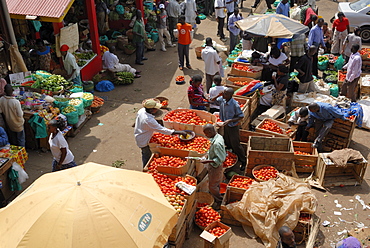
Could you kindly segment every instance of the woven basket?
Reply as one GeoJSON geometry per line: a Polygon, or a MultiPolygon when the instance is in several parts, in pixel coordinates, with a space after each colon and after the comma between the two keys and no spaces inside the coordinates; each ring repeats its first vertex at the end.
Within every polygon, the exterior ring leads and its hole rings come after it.
{"type": "MultiPolygon", "coordinates": [[[[162,104],[163,101],[167,101],[167,103],[169,103],[169,99],[165,97],[156,97],[155,99],[160,101],[162,104]]],[[[168,107],[168,105],[164,106],[160,107],[163,109],[169,108],[168,107]]]]}
{"type": "Polygon", "coordinates": [[[136,50],[136,48],[134,49],[130,49],[126,46],[122,47],[125,49],[123,49],[125,54],[129,55],[133,54],[136,50]]]}
{"type": "MultiPolygon", "coordinates": [[[[252,169],[252,174],[256,181],[261,182],[267,182],[264,180],[260,179],[256,177],[255,176],[254,174],[255,170],[258,170],[264,167],[269,167],[272,165],[259,165],[255,167],[252,169]]],[[[279,171],[275,168],[275,169],[277,172],[279,171]]],[[[276,176],[275,180],[277,178],[276,176]]]]}
{"type": "Polygon", "coordinates": [[[201,58],[201,53],[204,48],[202,47],[196,47],[195,50],[196,56],[197,58],[201,58]]]}
{"type": "MultiPolygon", "coordinates": [[[[214,199],[212,195],[208,193],[204,192],[197,192],[195,198],[197,199],[197,203],[205,203],[209,204],[206,206],[212,206],[214,202],[214,199]]],[[[198,206],[197,207],[198,209],[198,206]]]]}

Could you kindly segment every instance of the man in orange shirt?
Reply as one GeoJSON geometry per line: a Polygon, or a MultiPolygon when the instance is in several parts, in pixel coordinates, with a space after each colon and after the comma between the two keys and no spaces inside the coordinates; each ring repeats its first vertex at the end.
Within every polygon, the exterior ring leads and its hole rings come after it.
{"type": "Polygon", "coordinates": [[[343,47],[343,43],[345,39],[349,32],[349,21],[345,16],[343,12],[339,12],[338,15],[338,19],[334,20],[332,28],[333,36],[333,42],[331,50],[332,55],[333,54],[339,54],[341,50],[342,52],[343,47]]]}
{"type": "Polygon", "coordinates": [[[192,69],[189,58],[189,47],[192,41],[191,38],[192,25],[185,22],[185,15],[184,17],[183,15],[179,17],[179,23],[177,24],[178,36],[178,47],[179,65],[179,69],[183,71],[184,63],[184,56],[186,60],[186,66],[188,69],[192,69]]]}

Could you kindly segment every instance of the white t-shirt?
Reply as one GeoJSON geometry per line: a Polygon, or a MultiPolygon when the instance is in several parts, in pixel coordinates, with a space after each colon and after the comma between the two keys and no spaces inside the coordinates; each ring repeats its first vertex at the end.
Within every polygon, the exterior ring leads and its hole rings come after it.
{"type": "MultiPolygon", "coordinates": [[[[225,90],[227,88],[224,86],[214,86],[216,87],[211,87],[209,91],[209,98],[211,99],[217,96],[221,92],[225,90]]],[[[220,106],[214,104],[210,104],[210,107],[213,108],[220,109],[220,106]]]]}
{"type": "Polygon", "coordinates": [[[49,139],[49,143],[51,152],[54,158],[57,162],[59,162],[61,154],[61,148],[66,148],[67,152],[66,156],[62,164],[67,164],[73,161],[74,159],[74,157],[72,153],[69,149],[68,143],[67,142],[64,137],[62,133],[58,130],[58,131],[57,135],[53,138],[52,139],[52,134],[50,134],[49,139]]]}
{"type": "Polygon", "coordinates": [[[217,52],[214,48],[210,46],[206,46],[203,50],[202,49],[201,56],[205,64],[205,70],[206,74],[213,75],[214,75],[219,72],[219,66],[218,62],[222,61],[221,60],[217,52]]]}
{"type": "Polygon", "coordinates": [[[215,13],[216,18],[220,17],[221,18],[225,18],[225,15],[224,8],[218,9],[216,9],[216,7],[225,7],[225,3],[224,0],[215,0],[214,6],[215,8],[215,13]]]}
{"type": "Polygon", "coordinates": [[[271,56],[269,58],[269,63],[270,63],[275,66],[277,66],[283,63],[283,60],[284,62],[287,58],[287,56],[283,53],[281,51],[281,55],[276,59],[271,56]]]}

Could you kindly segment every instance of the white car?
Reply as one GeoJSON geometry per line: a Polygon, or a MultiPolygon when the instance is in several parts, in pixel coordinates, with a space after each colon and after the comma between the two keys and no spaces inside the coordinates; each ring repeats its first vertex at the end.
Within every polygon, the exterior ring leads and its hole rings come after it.
{"type": "Polygon", "coordinates": [[[355,27],[360,27],[361,31],[360,35],[363,41],[366,42],[370,42],[370,0],[358,0],[360,1],[348,2],[343,2],[339,3],[338,10],[339,12],[343,12],[346,18],[348,18],[350,24],[351,30],[355,27]]]}

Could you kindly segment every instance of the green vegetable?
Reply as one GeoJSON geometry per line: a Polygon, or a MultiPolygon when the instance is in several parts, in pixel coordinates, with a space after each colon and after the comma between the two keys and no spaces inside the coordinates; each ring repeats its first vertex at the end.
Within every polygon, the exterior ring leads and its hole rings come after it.
{"type": "Polygon", "coordinates": [[[125,85],[132,84],[134,80],[134,75],[132,73],[128,72],[118,72],[114,74],[116,75],[116,77],[112,82],[117,85],[125,85]]]}
{"type": "Polygon", "coordinates": [[[92,59],[95,55],[95,53],[93,52],[88,52],[86,53],[73,53],[75,57],[79,59],[88,60],[92,59]]]}
{"type": "Polygon", "coordinates": [[[71,106],[66,106],[68,107],[64,108],[62,112],[66,114],[73,112],[77,111],[76,110],[75,107],[71,106]]]}
{"type": "Polygon", "coordinates": [[[319,56],[318,58],[318,62],[322,62],[330,59],[327,58],[329,57],[323,56],[319,56]]]}

